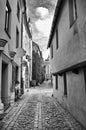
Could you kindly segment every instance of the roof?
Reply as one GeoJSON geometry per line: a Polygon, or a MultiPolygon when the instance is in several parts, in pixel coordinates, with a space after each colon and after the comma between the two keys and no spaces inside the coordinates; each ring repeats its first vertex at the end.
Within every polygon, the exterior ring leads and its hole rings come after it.
{"type": "Polygon", "coordinates": [[[48,49],[50,47],[51,43],[53,37],[56,24],[57,19],[61,5],[63,1],[64,0],[58,0],[57,3],[55,10],[54,16],[51,28],[51,30],[48,43],[47,48],[48,49]]]}

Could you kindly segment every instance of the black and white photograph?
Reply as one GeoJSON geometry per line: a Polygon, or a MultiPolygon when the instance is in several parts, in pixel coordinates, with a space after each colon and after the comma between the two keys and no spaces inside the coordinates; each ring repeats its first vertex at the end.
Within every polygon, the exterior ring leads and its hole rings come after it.
{"type": "Polygon", "coordinates": [[[0,130],[86,130],[86,0],[0,0],[0,130]]]}

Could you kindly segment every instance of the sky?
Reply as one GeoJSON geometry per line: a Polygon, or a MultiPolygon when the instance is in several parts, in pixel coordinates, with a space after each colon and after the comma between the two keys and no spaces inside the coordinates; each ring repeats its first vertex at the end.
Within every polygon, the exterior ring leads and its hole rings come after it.
{"type": "Polygon", "coordinates": [[[47,49],[47,46],[49,38],[51,28],[53,17],[56,4],[57,0],[27,0],[28,12],[28,16],[30,17],[32,26],[32,33],[33,41],[37,43],[39,46],[41,51],[42,51],[43,57],[44,59],[48,59],[47,58],[49,54],[49,49],[47,49]]]}

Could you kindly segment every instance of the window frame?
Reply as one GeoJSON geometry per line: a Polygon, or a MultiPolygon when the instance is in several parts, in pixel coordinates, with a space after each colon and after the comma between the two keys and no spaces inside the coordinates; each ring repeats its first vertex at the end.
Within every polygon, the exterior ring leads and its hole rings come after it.
{"type": "Polygon", "coordinates": [[[55,87],[57,91],[58,89],[58,75],[55,76],[56,83],[56,87],[55,87]]]}
{"type": "Polygon", "coordinates": [[[77,9],[76,0],[69,0],[69,15],[70,27],[71,28],[77,19],[77,9]]]}
{"type": "Polygon", "coordinates": [[[17,82],[19,78],[18,79],[19,75],[19,67],[17,65],[15,68],[15,84],[17,84],[17,82]]]}
{"type": "Polygon", "coordinates": [[[6,1],[6,9],[5,9],[5,31],[10,39],[11,38],[11,12],[12,12],[11,7],[8,0],[6,1]],[[6,9],[8,9],[6,10],[6,9]],[[7,10],[8,10],[8,11],[7,10]]]}
{"type": "Polygon", "coordinates": [[[20,47],[19,46],[19,31],[17,26],[16,28],[16,48],[20,47]]]}
{"type": "Polygon", "coordinates": [[[58,29],[56,29],[56,49],[58,49],[58,29]]]}
{"type": "Polygon", "coordinates": [[[51,60],[53,57],[53,45],[52,43],[50,48],[51,52],[51,60]]]}
{"type": "Polygon", "coordinates": [[[85,68],[83,68],[84,73],[84,77],[85,89],[85,93],[86,91],[86,66],[85,68]]]}
{"type": "Polygon", "coordinates": [[[18,0],[17,1],[17,16],[19,23],[20,21],[20,5],[18,0]]]}
{"type": "Polygon", "coordinates": [[[63,75],[64,88],[64,96],[67,96],[67,77],[65,72],[63,75]]]}

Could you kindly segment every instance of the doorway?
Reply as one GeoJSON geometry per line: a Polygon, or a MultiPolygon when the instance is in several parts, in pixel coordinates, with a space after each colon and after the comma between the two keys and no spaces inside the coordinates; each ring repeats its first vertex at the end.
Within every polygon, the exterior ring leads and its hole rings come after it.
{"type": "Polygon", "coordinates": [[[9,98],[8,100],[8,64],[4,62],[2,62],[2,81],[1,94],[1,98],[3,105],[4,103],[4,108],[6,109],[9,103],[8,102],[9,98]]]}

